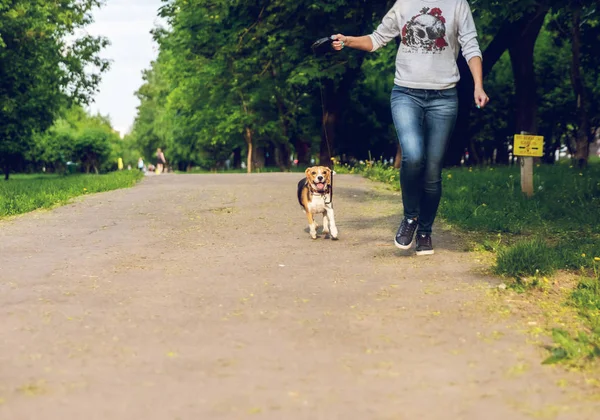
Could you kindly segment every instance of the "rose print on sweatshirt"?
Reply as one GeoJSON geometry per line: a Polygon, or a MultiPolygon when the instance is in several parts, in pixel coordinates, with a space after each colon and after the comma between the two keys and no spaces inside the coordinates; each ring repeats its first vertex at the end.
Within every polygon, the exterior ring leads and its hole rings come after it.
{"type": "Polygon", "coordinates": [[[409,22],[405,24],[402,30],[402,44],[410,48],[411,52],[438,53],[444,50],[448,44],[445,39],[446,31],[446,21],[440,8],[434,8],[424,7],[417,15],[413,16],[409,22]]]}

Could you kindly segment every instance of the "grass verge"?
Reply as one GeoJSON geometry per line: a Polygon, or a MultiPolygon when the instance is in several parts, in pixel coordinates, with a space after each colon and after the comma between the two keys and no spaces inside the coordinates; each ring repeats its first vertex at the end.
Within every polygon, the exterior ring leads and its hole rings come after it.
{"type": "Polygon", "coordinates": [[[48,175],[15,175],[8,181],[0,181],[0,218],[21,214],[42,208],[49,208],[65,204],[71,199],[78,196],[134,186],[144,175],[138,171],[122,171],[101,175],[72,175],[68,176],[48,175]]]}
{"type": "MultiPolygon", "coordinates": [[[[580,273],[580,279],[564,303],[574,308],[583,321],[584,329],[575,331],[554,330],[552,336],[556,345],[546,363],[563,362],[577,364],[600,358],[600,162],[593,161],[584,171],[564,164],[536,166],[534,172],[535,196],[529,199],[521,193],[519,167],[455,168],[443,172],[443,195],[439,213],[446,222],[465,233],[475,248],[493,252],[496,256],[495,273],[510,279],[508,283],[517,291],[524,292],[532,288],[543,288],[547,278],[559,270],[580,273]]],[[[335,169],[339,173],[355,173],[386,183],[399,190],[399,172],[391,166],[376,162],[367,162],[354,167],[344,166],[335,169]]]]}

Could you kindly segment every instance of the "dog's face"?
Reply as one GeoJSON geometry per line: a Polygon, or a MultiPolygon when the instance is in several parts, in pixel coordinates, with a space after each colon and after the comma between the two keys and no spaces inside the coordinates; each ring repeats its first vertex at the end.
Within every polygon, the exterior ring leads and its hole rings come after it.
{"type": "Polygon", "coordinates": [[[317,191],[324,191],[331,182],[331,171],[328,167],[321,166],[308,167],[305,172],[309,185],[317,191]]]}

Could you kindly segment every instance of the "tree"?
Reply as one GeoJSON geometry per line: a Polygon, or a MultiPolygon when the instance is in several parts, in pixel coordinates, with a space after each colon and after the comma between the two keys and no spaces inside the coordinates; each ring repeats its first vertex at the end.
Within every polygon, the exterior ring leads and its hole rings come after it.
{"type": "MultiPolygon", "coordinates": [[[[582,73],[582,29],[584,16],[587,14],[588,18],[596,13],[597,2],[587,2],[583,0],[573,0],[570,2],[571,28],[571,39],[572,59],[570,76],[573,89],[576,99],[576,111],[578,128],[576,134],[576,150],[575,159],[579,167],[583,167],[587,165],[590,150],[589,146],[593,139],[589,112],[590,106],[590,94],[582,73]]],[[[598,19],[596,14],[595,24],[599,23],[598,19]]]]}
{"type": "MultiPolygon", "coordinates": [[[[512,0],[500,2],[492,0],[480,0],[472,4],[473,13],[477,20],[483,54],[483,73],[485,79],[506,51],[510,51],[516,100],[514,107],[515,126],[513,131],[522,131],[535,132],[537,121],[537,97],[534,67],[534,46],[545,16],[548,12],[550,0],[530,1],[512,0]]],[[[457,87],[459,96],[459,110],[456,128],[450,143],[450,148],[445,162],[450,165],[459,165],[464,150],[469,149],[476,161],[479,157],[478,150],[474,147],[470,127],[474,110],[473,97],[473,80],[466,62],[460,55],[458,61],[461,79],[457,87]]]]}
{"type": "Polygon", "coordinates": [[[66,164],[72,157],[76,138],[76,134],[73,126],[65,119],[60,118],[56,121],[54,125],[44,133],[37,133],[33,138],[33,144],[26,156],[28,160],[35,163],[39,163],[49,172],[64,173],[66,170],[66,164]]]}
{"type": "Polygon", "coordinates": [[[108,62],[99,58],[97,54],[107,43],[106,39],[84,35],[68,43],[67,38],[92,21],[91,10],[102,3],[98,0],[67,0],[59,2],[49,2],[42,0],[15,0],[0,2],[0,164],[7,180],[13,163],[24,158],[24,154],[30,147],[35,132],[42,132],[52,125],[60,109],[70,103],[87,103],[97,88],[101,73],[108,68],[108,62]],[[95,68],[97,72],[87,73],[86,68],[95,68]]]}
{"type": "MultiPolygon", "coordinates": [[[[157,39],[160,45],[159,68],[169,88],[164,104],[153,110],[169,117],[168,141],[176,155],[184,151],[187,155],[199,157],[203,155],[200,150],[229,148],[229,153],[241,147],[247,151],[247,168],[268,162],[284,169],[289,165],[289,156],[294,147],[300,159],[307,162],[315,140],[321,143],[321,160],[329,162],[324,133],[334,146],[342,104],[347,101],[352,86],[359,77],[363,54],[339,54],[321,58],[312,57],[310,47],[316,34],[325,31],[327,35],[340,30],[364,31],[373,24],[374,8],[379,7],[380,16],[385,12],[386,1],[356,3],[343,0],[337,0],[326,4],[288,1],[190,1],[170,0],[160,13],[169,23],[171,31],[157,31],[157,39]],[[320,110],[319,85],[322,81],[324,88],[325,119],[321,121],[313,116],[320,110]],[[219,127],[218,133],[205,126],[219,127]]],[[[140,123],[157,103],[143,102],[140,111],[140,123]]],[[[148,138],[157,136],[159,127],[154,127],[148,138]]],[[[139,125],[139,129],[153,125],[139,125]]]]}
{"type": "MultiPolygon", "coordinates": [[[[207,168],[220,168],[230,159],[239,164],[243,153],[249,170],[266,165],[276,165],[284,170],[289,166],[289,154],[294,153],[302,164],[307,164],[314,155],[328,165],[330,153],[365,158],[369,152],[376,157],[391,157],[399,151],[389,111],[389,93],[392,83],[395,48],[390,47],[372,55],[349,50],[315,57],[309,47],[317,37],[338,32],[353,34],[368,34],[394,2],[333,0],[316,4],[302,1],[194,0],[167,0],[161,13],[169,23],[169,29],[154,31],[160,47],[159,57],[146,74],[145,84],[139,90],[141,104],[133,135],[140,149],[152,154],[157,146],[166,149],[170,160],[182,169],[197,165],[207,168]],[[322,110],[320,87],[324,93],[322,110]]],[[[549,28],[549,13],[567,16],[563,2],[552,0],[509,0],[505,2],[478,0],[471,2],[480,32],[486,88],[492,99],[489,109],[477,112],[473,103],[473,83],[466,63],[460,58],[461,81],[458,86],[461,104],[457,126],[448,155],[448,163],[458,164],[465,149],[469,149],[473,158],[486,163],[495,153],[497,162],[508,162],[507,142],[516,131],[539,132],[551,140],[547,153],[578,127],[566,56],[570,48],[570,34],[557,49],[549,28]]],[[[582,76],[589,95],[589,114],[592,127],[598,119],[596,71],[592,25],[582,26],[582,76]]],[[[583,21],[589,20],[588,4],[583,21]]]]}
{"type": "Polygon", "coordinates": [[[73,153],[77,160],[82,166],[82,167],[87,174],[93,169],[95,173],[99,173],[100,169],[107,161],[110,155],[111,149],[111,134],[101,127],[90,127],[84,129],[77,137],[74,145],[74,149],[73,153]]]}
{"type": "Polygon", "coordinates": [[[552,107],[555,111],[550,120],[561,128],[562,140],[569,148],[578,166],[586,166],[589,155],[589,145],[594,139],[594,127],[600,124],[598,104],[600,100],[600,79],[596,70],[600,64],[600,60],[595,52],[600,38],[600,14],[596,2],[584,0],[572,0],[561,6],[554,9],[548,24],[548,34],[552,39],[554,48],[563,52],[545,67],[554,70],[559,62],[564,72],[560,90],[548,89],[547,97],[552,103],[552,107]]]}

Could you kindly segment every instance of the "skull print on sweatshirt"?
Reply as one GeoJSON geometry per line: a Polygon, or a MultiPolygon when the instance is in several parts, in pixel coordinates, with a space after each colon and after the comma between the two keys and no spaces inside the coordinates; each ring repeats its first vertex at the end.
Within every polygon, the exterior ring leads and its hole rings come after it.
{"type": "Polygon", "coordinates": [[[446,32],[445,19],[440,8],[433,8],[425,7],[420,10],[420,14],[413,16],[411,20],[405,24],[402,30],[402,41],[403,45],[407,46],[413,50],[432,51],[443,51],[448,44],[445,38],[446,32]]]}

